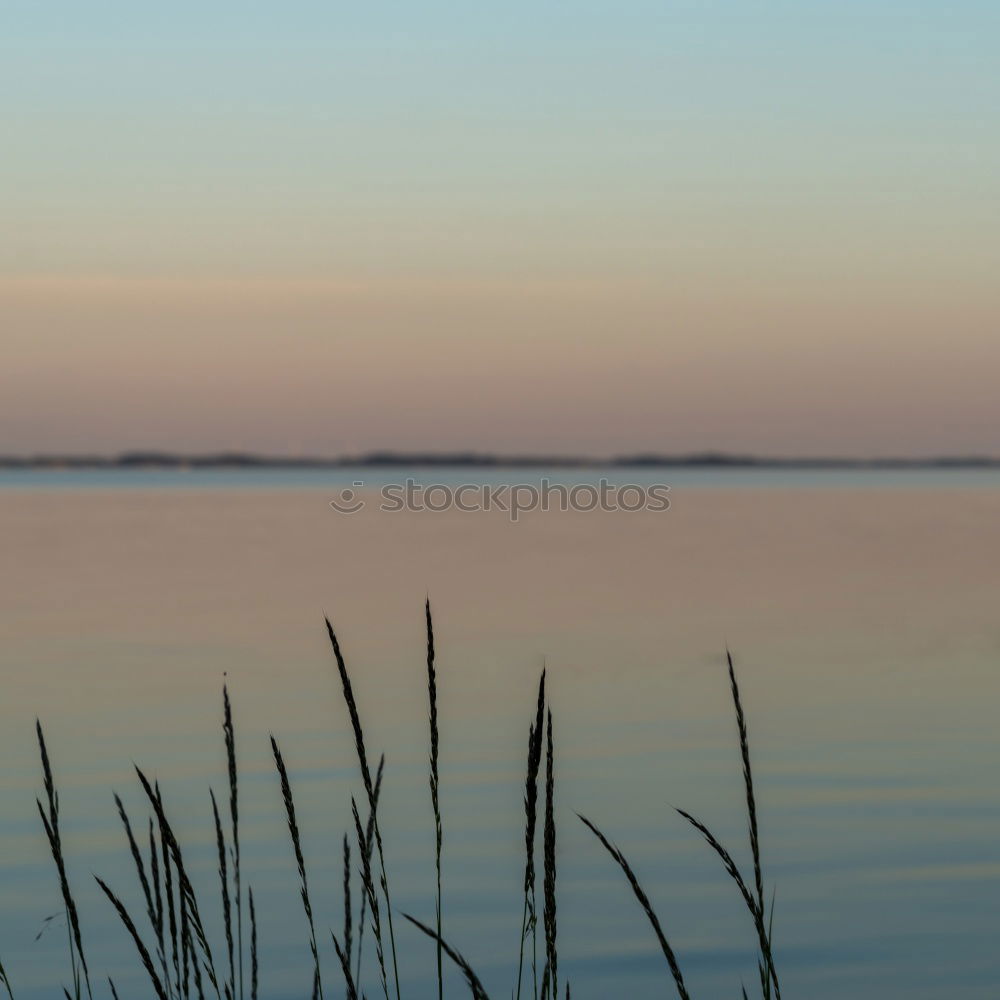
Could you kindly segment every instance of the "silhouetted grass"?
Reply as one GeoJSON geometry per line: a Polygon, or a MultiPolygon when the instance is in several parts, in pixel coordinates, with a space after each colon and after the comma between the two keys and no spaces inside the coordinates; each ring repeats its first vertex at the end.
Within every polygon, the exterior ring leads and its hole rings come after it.
{"type": "Polygon", "coordinates": [[[554,750],[552,712],[547,712],[546,785],[545,817],[543,838],[544,906],[543,916],[546,950],[546,964],[544,978],[548,988],[543,988],[542,997],[550,996],[554,1000],[558,999],[557,918],[556,893],[556,829],[554,817],[554,750]]]}
{"type": "Polygon", "coordinates": [[[731,653],[728,649],[726,653],[729,677],[738,730],[747,805],[749,836],[752,855],[757,904],[755,919],[761,951],[761,962],[760,969],[762,989],[765,1000],[770,1000],[771,992],[769,983],[773,981],[776,1000],[780,1000],[780,989],[770,946],[770,930],[764,925],[765,909],[765,900],[762,873],[756,803],[752,774],[747,726],[731,653]]]}
{"type": "Polygon", "coordinates": [[[347,963],[345,974],[349,991],[353,988],[353,976],[350,969],[350,961],[352,953],[352,912],[351,889],[351,865],[350,846],[346,832],[343,837],[343,881],[344,911],[343,934],[344,943],[343,950],[346,955],[347,963]]]}
{"type": "Polygon", "coordinates": [[[135,943],[138,952],[159,1000],[168,1000],[164,986],[157,973],[149,953],[140,936],[129,914],[122,903],[104,881],[95,876],[97,882],[118,913],[121,920],[135,943]]]}
{"type": "MultiPolygon", "coordinates": [[[[172,866],[176,879],[178,908],[180,913],[180,939],[182,964],[178,994],[186,994],[188,989],[187,959],[192,962],[196,988],[200,989],[200,977],[203,970],[217,998],[222,998],[212,951],[206,934],[196,893],[187,872],[181,848],[166,814],[162,796],[158,785],[152,785],[140,768],[135,767],[136,774],[158,821],[160,831],[162,856],[165,872],[169,873],[172,866]]],[[[168,899],[173,899],[170,883],[166,882],[168,899]]]]}
{"type": "Polygon", "coordinates": [[[258,1000],[258,958],[256,913],[252,885],[248,890],[248,902],[251,927],[251,1000],[258,1000]]]}
{"type": "MultiPolygon", "coordinates": [[[[203,912],[159,786],[138,767],[134,768],[149,809],[147,846],[141,845],[121,797],[113,795],[138,883],[148,929],[144,933],[117,893],[101,877],[94,876],[132,942],[157,1000],[205,1000],[206,991],[217,1000],[244,1000],[243,898],[239,826],[239,781],[232,707],[227,687],[223,689],[223,731],[229,792],[229,823],[227,832],[215,793],[210,789],[220,910],[212,925],[225,941],[225,969],[218,975],[203,912]]],[[[343,926],[341,938],[331,929],[329,939],[343,978],[347,1000],[364,999],[362,954],[366,923],[371,923],[381,995],[390,1000],[387,947],[391,954],[394,1000],[400,1000],[401,985],[392,920],[393,911],[378,812],[386,758],[381,757],[373,780],[356,698],[337,638],[328,620],[327,625],[369,808],[365,823],[353,797],[350,810],[356,844],[357,872],[353,871],[350,837],[342,838],[343,926]],[[355,905],[351,886],[356,873],[362,886],[355,905]],[[378,879],[372,866],[377,851],[378,879]]],[[[539,678],[533,721],[529,726],[524,793],[525,828],[522,921],[510,994],[521,1000],[525,947],[531,935],[532,991],[533,1000],[559,1000],[556,876],[557,838],[553,713],[547,702],[545,670],[539,678]],[[542,912],[544,963],[539,983],[537,950],[536,845],[539,825],[542,844],[542,912]],[[539,790],[544,752],[544,812],[539,818],[539,790]]],[[[771,918],[766,912],[757,805],[750,755],[748,728],[732,657],[727,654],[728,676],[734,708],[745,793],[752,876],[746,879],[731,854],[700,819],[680,808],[676,812],[704,838],[737,888],[752,918],[759,954],[758,968],[762,1000],[782,1000],[773,952],[771,918]]],[[[446,955],[462,974],[474,1000],[489,1000],[485,987],[467,959],[442,934],[442,824],[440,804],[438,685],[434,628],[429,601],[425,603],[427,678],[430,734],[429,781],[435,828],[433,926],[405,913],[407,922],[434,941],[438,1000],[444,992],[443,959],[446,955]]],[[[66,920],[73,991],[62,991],[71,1000],[93,999],[79,913],[68,878],[60,825],[59,799],[41,725],[36,725],[46,801],[36,800],[57,874],[66,920]]],[[[322,958],[290,776],[277,740],[271,736],[271,747],[296,866],[312,964],[312,1000],[323,1000],[322,958]]],[[[589,818],[579,817],[617,864],[645,915],[666,961],[669,979],[681,1000],[691,1000],[680,963],[648,894],[625,855],[589,818]]],[[[259,948],[257,915],[252,887],[248,886],[250,1000],[259,995],[259,948]]],[[[12,1000],[14,995],[4,967],[0,964],[0,982],[12,1000]]],[[[115,985],[108,979],[109,994],[117,1000],[115,985]]]]}
{"type": "Polygon", "coordinates": [[[14,1000],[14,994],[5,969],[1,961],[0,963],[0,981],[7,991],[10,1000],[14,1000]]]}
{"type": "Polygon", "coordinates": [[[92,997],[88,968],[84,951],[77,907],[68,880],[63,853],[59,820],[59,803],[41,723],[36,719],[36,730],[43,773],[43,779],[47,803],[46,809],[39,798],[35,800],[45,831],[54,863],[56,867],[66,916],[74,991],[74,1000],[79,1000],[82,994],[80,973],[81,969],[88,996],[92,997]]]}
{"type": "Polygon", "coordinates": [[[541,761],[545,705],[545,670],[543,669],[539,682],[535,719],[529,729],[528,749],[524,799],[525,815],[525,851],[524,902],[521,931],[516,998],[520,1000],[522,980],[524,946],[529,929],[532,936],[532,969],[534,988],[533,996],[538,999],[536,912],[534,849],[537,818],[538,775],[541,761]]]}
{"type": "Polygon", "coordinates": [[[449,945],[432,929],[410,915],[404,913],[403,916],[426,935],[437,941],[444,951],[463,973],[472,993],[474,1000],[489,1000],[489,996],[478,977],[469,963],[459,952],[449,945]]]}
{"type": "Polygon", "coordinates": [[[310,941],[310,948],[314,962],[313,1000],[322,1000],[323,995],[320,965],[312,906],[308,888],[308,883],[293,797],[287,771],[283,757],[276,741],[272,735],[271,744],[276,767],[279,774],[288,827],[295,856],[300,882],[300,894],[309,929],[310,941]]]}
{"type": "Polygon", "coordinates": [[[649,899],[629,863],[620,849],[610,842],[604,834],[585,816],[578,814],[582,822],[591,830],[622,870],[636,898],[646,915],[653,929],[667,962],[681,1000],[690,1000],[676,956],[665,935],[658,917],[649,899]]]}
{"type": "Polygon", "coordinates": [[[169,973],[164,946],[162,901],[160,888],[158,859],[151,818],[149,834],[150,852],[150,868],[148,877],[142,853],[134,836],[129,818],[120,797],[115,793],[114,798],[126,835],[137,874],[146,904],[148,920],[156,938],[156,951],[164,981],[169,983],[169,973]]]}
{"type": "MultiPolygon", "coordinates": [[[[375,810],[370,810],[366,826],[363,831],[358,827],[359,851],[362,856],[363,870],[370,871],[371,856],[374,844],[374,826],[375,810]]],[[[366,914],[368,903],[367,893],[362,893],[359,921],[357,957],[357,969],[354,980],[359,981],[361,977],[361,966],[366,914]]],[[[382,754],[377,770],[374,789],[374,799],[376,806],[379,801],[384,770],[385,758],[382,754]]],[[[352,798],[352,808],[357,809],[352,798]]]]}
{"type": "Polygon", "coordinates": [[[380,867],[380,883],[386,902],[386,914],[390,940],[396,996],[397,1000],[401,999],[399,974],[392,915],[392,907],[382,839],[378,818],[378,805],[371,777],[361,722],[350,679],[337,637],[328,618],[325,622],[341,681],[344,700],[350,716],[361,773],[368,798],[380,867]]]}
{"type": "Polygon", "coordinates": [[[350,960],[349,956],[350,951],[348,946],[347,954],[340,944],[335,934],[331,930],[331,936],[334,948],[342,969],[346,985],[347,1000],[357,1000],[358,995],[351,971],[350,960]]]}
{"type": "Polygon", "coordinates": [[[727,650],[727,664],[736,717],[747,804],[749,836],[753,863],[756,897],[752,893],[729,852],[721,844],[704,823],[682,809],[676,811],[702,834],[706,841],[719,857],[726,871],[736,884],[751,914],[757,934],[760,953],[759,968],[762,995],[766,1000],[770,1000],[773,991],[774,1000],[780,1000],[781,992],[772,952],[770,921],[765,921],[764,894],[756,813],[756,801],[753,784],[747,728],[732,657],[727,650]]]}
{"type": "Polygon", "coordinates": [[[428,680],[430,745],[430,775],[429,779],[435,826],[436,897],[437,963],[438,993],[439,1000],[443,1000],[442,952],[443,948],[442,932],[441,881],[442,824],[439,800],[439,742],[434,635],[429,597],[425,602],[426,636],[426,656],[428,680]]]}
{"type": "Polygon", "coordinates": [[[218,873],[220,881],[220,890],[229,968],[229,980],[223,987],[228,998],[232,1000],[235,983],[234,944],[232,922],[232,900],[229,889],[229,879],[225,837],[214,792],[210,789],[218,857],[218,873]]]}
{"type": "MultiPolygon", "coordinates": [[[[232,709],[227,686],[223,687],[224,710],[223,715],[223,730],[227,761],[227,772],[230,794],[229,804],[232,847],[233,893],[236,913],[239,990],[240,1000],[244,999],[244,968],[243,915],[241,873],[241,858],[239,828],[238,770],[236,756],[235,732],[232,715],[232,709]]],[[[231,988],[235,994],[236,982],[233,976],[232,941],[228,940],[230,956],[231,988]]],[[[227,934],[227,939],[231,938],[231,929],[227,934]]]]}
{"type": "MultiPolygon", "coordinates": [[[[365,849],[366,834],[362,827],[356,803],[352,796],[351,804],[362,861],[361,876],[373,932],[383,994],[388,999],[388,989],[381,926],[380,905],[371,870],[371,851],[365,849]]],[[[360,966],[360,941],[359,943],[359,968],[360,966]]]]}

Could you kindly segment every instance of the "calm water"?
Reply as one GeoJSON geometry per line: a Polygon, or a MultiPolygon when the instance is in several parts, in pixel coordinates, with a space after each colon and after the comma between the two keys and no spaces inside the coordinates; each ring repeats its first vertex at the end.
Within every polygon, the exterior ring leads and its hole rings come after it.
{"type": "MultiPolygon", "coordinates": [[[[425,771],[427,745],[422,600],[429,592],[436,610],[441,694],[445,931],[476,966],[494,997],[509,996],[520,923],[523,756],[538,670],[548,666],[557,741],[560,967],[580,998],[669,996],[672,992],[649,928],[612,863],[573,815],[585,811],[622,845],[650,892],[698,1000],[736,996],[755,980],[752,928],[723,872],[671,805],[701,814],[745,861],[738,754],[723,665],[727,643],[740,667],[757,769],[766,873],[777,889],[775,934],[787,998],[992,998],[1000,995],[1000,740],[995,723],[1000,685],[1000,477],[995,473],[649,473],[673,485],[671,510],[630,514],[533,512],[514,525],[501,513],[333,513],[326,501],[357,473],[321,474],[8,473],[0,478],[3,824],[0,953],[20,998],[51,998],[68,975],[63,927],[34,936],[60,903],[33,799],[41,791],[32,724],[43,717],[61,793],[64,833],[93,970],[114,975],[124,998],[148,995],[131,946],[90,877],[100,873],[142,913],[110,793],[117,788],[139,821],[146,816],[130,768],[133,760],[157,774],[180,827],[219,939],[209,787],[226,785],[219,719],[225,674],[234,698],[243,781],[245,875],[259,899],[263,998],[289,1000],[309,994],[311,959],[266,735],[281,739],[297,797],[322,942],[342,918],[339,842],[361,786],[321,618],[327,612],[340,631],[372,748],[388,754],[384,830],[397,908],[432,919],[433,840],[425,771]]],[[[434,966],[430,943],[397,926],[408,997],[430,997],[434,966]]],[[[327,996],[341,995],[331,946],[324,945],[327,996]]],[[[365,485],[401,478],[394,469],[365,485]]],[[[379,992],[369,965],[367,995],[379,992]]]]}

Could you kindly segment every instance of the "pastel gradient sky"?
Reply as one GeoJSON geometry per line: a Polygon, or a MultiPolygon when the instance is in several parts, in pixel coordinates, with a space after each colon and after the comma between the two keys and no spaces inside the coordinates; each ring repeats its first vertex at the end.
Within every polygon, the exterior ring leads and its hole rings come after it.
{"type": "Polygon", "coordinates": [[[419,3],[0,1],[0,342],[0,453],[158,448],[336,453],[377,447],[550,452],[723,449],[775,454],[1000,453],[1000,67],[1000,7],[994,2],[827,2],[419,3]]]}

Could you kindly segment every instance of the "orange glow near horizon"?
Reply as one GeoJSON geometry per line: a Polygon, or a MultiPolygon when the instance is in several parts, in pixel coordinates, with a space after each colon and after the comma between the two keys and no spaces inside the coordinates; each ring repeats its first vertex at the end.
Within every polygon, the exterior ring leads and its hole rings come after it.
{"type": "Polygon", "coordinates": [[[0,392],[6,414],[3,451],[106,451],[148,447],[194,451],[231,448],[283,453],[335,454],[373,448],[607,453],[720,449],[771,454],[917,454],[995,452],[993,432],[999,418],[992,374],[1000,360],[1000,344],[992,334],[999,315],[987,297],[947,300],[938,289],[912,288],[905,297],[878,286],[853,295],[824,283],[781,290],[761,282],[734,282],[719,290],[687,283],[535,281],[508,282],[368,279],[352,281],[37,278],[0,280],[0,307],[8,320],[0,392]]]}

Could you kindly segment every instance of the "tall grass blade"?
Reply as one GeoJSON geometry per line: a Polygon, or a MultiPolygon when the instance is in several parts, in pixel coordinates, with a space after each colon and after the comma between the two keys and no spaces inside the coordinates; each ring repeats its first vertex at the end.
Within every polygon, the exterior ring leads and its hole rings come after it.
{"type": "MultiPolygon", "coordinates": [[[[344,925],[343,929],[344,943],[343,947],[349,965],[345,973],[350,974],[350,958],[352,954],[352,915],[351,888],[351,870],[350,847],[348,837],[345,832],[343,839],[343,884],[344,906],[344,925]]],[[[353,983],[353,975],[350,979],[353,983]]]]}
{"type": "Polygon", "coordinates": [[[189,920],[195,941],[200,949],[205,972],[217,997],[221,1000],[221,994],[213,956],[205,931],[196,894],[186,870],[180,845],[166,816],[163,800],[158,785],[154,788],[141,770],[135,766],[136,774],[156,815],[164,845],[164,858],[168,853],[177,877],[178,897],[183,901],[185,917],[189,920]]]}
{"type": "Polygon", "coordinates": [[[150,879],[153,887],[155,920],[154,918],[154,926],[161,958],[164,964],[165,981],[169,979],[167,972],[166,965],[164,934],[164,913],[160,879],[158,852],[157,843],[154,828],[153,818],[149,817],[148,835],[150,854],[150,879]]]}
{"type": "Polygon", "coordinates": [[[232,708],[227,686],[224,685],[224,713],[223,728],[227,759],[227,765],[230,793],[230,811],[233,870],[233,893],[236,913],[239,990],[240,1000],[244,998],[244,962],[241,872],[241,860],[239,830],[239,809],[238,776],[232,708]]]}
{"type": "Polygon", "coordinates": [[[323,996],[319,957],[316,939],[313,912],[308,887],[307,877],[293,797],[287,771],[283,757],[276,741],[272,735],[271,740],[272,750],[277,770],[279,775],[287,822],[297,865],[300,882],[300,894],[310,933],[310,948],[314,962],[314,979],[313,994],[321,1000],[323,996]]]}
{"type": "Polygon", "coordinates": [[[191,931],[189,924],[185,930],[185,936],[186,946],[188,953],[193,959],[190,964],[193,975],[193,979],[198,1000],[204,1000],[203,983],[200,964],[197,959],[195,946],[191,931]]]}
{"type": "Polygon", "coordinates": [[[248,894],[249,912],[251,924],[251,1000],[258,1000],[258,959],[256,914],[252,887],[248,887],[248,894]]]}
{"type": "MultiPolygon", "coordinates": [[[[355,799],[351,797],[352,810],[362,863],[361,868],[362,883],[368,903],[374,937],[383,993],[387,1000],[389,996],[381,928],[380,906],[375,889],[371,866],[370,833],[368,835],[368,847],[366,851],[366,833],[362,827],[355,799]]],[[[359,943],[359,970],[360,968],[360,941],[359,943]]],[[[360,972],[357,978],[360,983],[360,972]]]]}
{"type": "Polygon", "coordinates": [[[704,839],[720,858],[726,871],[736,884],[755,922],[759,919],[759,911],[757,907],[757,903],[746,884],[735,862],[730,854],[711,832],[707,826],[691,814],[682,809],[676,808],[676,812],[701,833],[704,839]]]}
{"type": "Polygon", "coordinates": [[[439,739],[434,634],[429,597],[425,602],[426,640],[426,656],[428,680],[430,743],[430,787],[435,826],[436,900],[437,957],[438,999],[443,1000],[443,968],[441,878],[442,826],[439,798],[439,739]]]}
{"type": "Polygon", "coordinates": [[[180,934],[182,961],[182,975],[179,992],[183,1000],[189,1000],[190,993],[191,965],[193,960],[194,967],[198,968],[198,957],[193,942],[186,895],[182,891],[179,895],[180,934]]]}
{"type": "Polygon", "coordinates": [[[403,912],[403,916],[426,935],[440,942],[444,951],[462,972],[470,988],[474,1000],[489,1000],[489,996],[478,977],[466,959],[446,942],[437,935],[433,928],[429,927],[410,915],[403,912]]]}
{"type": "Polygon", "coordinates": [[[345,979],[347,1000],[358,1000],[358,995],[351,971],[349,955],[349,951],[346,951],[346,941],[343,949],[335,934],[331,931],[331,935],[335,951],[340,962],[343,974],[345,979]]]}
{"type": "MultiPolygon", "coordinates": [[[[370,867],[372,852],[374,848],[374,825],[375,811],[370,809],[366,827],[363,834],[363,846],[359,836],[359,851],[362,855],[362,862],[370,867]]],[[[357,970],[355,974],[355,980],[360,984],[363,937],[365,929],[365,920],[368,897],[367,893],[362,893],[361,901],[358,936],[357,970]]],[[[374,798],[376,806],[379,800],[384,770],[385,758],[383,753],[380,759],[376,775],[374,791],[374,798]]]]}
{"type": "Polygon", "coordinates": [[[121,799],[115,792],[113,796],[127,838],[131,854],[146,904],[148,917],[154,930],[156,926],[156,915],[150,882],[146,872],[145,864],[134,836],[130,821],[121,799]]]}
{"type": "Polygon", "coordinates": [[[781,994],[772,955],[770,934],[764,925],[764,917],[766,912],[760,850],[757,811],[751,765],[747,725],[731,652],[727,649],[727,665],[738,730],[746,797],[749,837],[753,863],[757,910],[757,925],[762,955],[769,974],[763,978],[763,993],[766,1000],[770,998],[770,984],[773,980],[775,1000],[780,1000],[781,994]]]}
{"type": "Polygon", "coordinates": [[[159,1000],[168,1000],[167,994],[153,964],[152,959],[125,907],[104,881],[95,876],[97,882],[117,912],[122,922],[132,939],[136,947],[143,965],[148,975],[159,1000]]]}
{"type": "Polygon", "coordinates": [[[350,679],[337,637],[328,618],[325,621],[341,681],[344,699],[347,706],[354,735],[359,764],[373,819],[373,826],[380,867],[380,882],[386,902],[386,912],[392,958],[396,998],[400,1000],[400,983],[392,917],[392,908],[382,840],[378,819],[377,807],[360,718],[350,679]]]}
{"type": "MultiPolygon", "coordinates": [[[[179,994],[181,979],[181,964],[175,901],[173,885],[172,865],[166,837],[163,826],[159,824],[160,850],[163,862],[164,882],[164,892],[166,899],[167,916],[175,983],[179,994]]],[[[157,785],[156,792],[158,797],[159,789],[157,785]]]]}
{"type": "Polygon", "coordinates": [[[158,918],[157,899],[159,892],[157,860],[155,854],[155,844],[151,843],[154,852],[150,860],[151,876],[147,876],[146,868],[141,851],[134,835],[130,820],[120,797],[115,792],[114,799],[128,842],[130,851],[147,907],[147,915],[154,933],[157,937],[157,956],[169,989],[168,969],[163,949],[162,926],[158,918]],[[156,897],[152,887],[154,881],[156,885],[156,897]]]}
{"type": "Polygon", "coordinates": [[[760,913],[764,912],[764,895],[759,843],[757,813],[752,774],[747,727],[731,653],[727,650],[727,664],[738,729],[746,796],[750,844],[752,853],[757,900],[760,913]]]}
{"type": "Polygon", "coordinates": [[[556,894],[556,830],[554,818],[554,774],[553,729],[552,713],[548,710],[547,717],[546,784],[545,819],[543,837],[544,861],[544,910],[543,914],[546,948],[546,966],[550,970],[551,984],[551,995],[554,1000],[558,1000],[557,921],[556,894]]]}
{"type": "MultiPolygon", "coordinates": [[[[781,998],[770,945],[770,929],[765,926],[763,917],[758,908],[757,903],[730,854],[704,824],[692,815],[681,809],[675,809],[678,813],[700,832],[705,840],[720,858],[726,871],[736,884],[751,914],[758,937],[759,946],[770,977],[774,983],[776,998],[781,998]]],[[[763,990],[766,995],[769,991],[768,987],[763,990]]]]}
{"type": "Polygon", "coordinates": [[[80,995],[77,961],[82,968],[88,996],[92,998],[88,968],[84,951],[77,907],[69,885],[62,848],[61,835],[59,824],[59,802],[43,732],[40,721],[36,719],[36,730],[43,773],[43,779],[48,808],[48,814],[39,799],[35,799],[49,843],[51,852],[57,871],[69,929],[70,953],[76,996],[80,995]]]}
{"type": "Polygon", "coordinates": [[[604,834],[585,816],[578,814],[579,818],[594,834],[623,871],[637,900],[650,922],[668,964],[681,1000],[690,1000],[677,959],[663,931],[659,920],[647,896],[634,872],[622,852],[606,838],[604,834]]]}
{"type": "Polygon", "coordinates": [[[524,901],[520,945],[517,989],[516,998],[520,1000],[524,959],[524,948],[528,931],[532,933],[533,945],[532,966],[534,981],[534,996],[538,998],[537,958],[535,946],[537,921],[536,914],[534,849],[537,820],[538,777],[542,748],[545,702],[545,681],[546,673],[543,668],[539,682],[535,721],[529,728],[524,804],[525,810],[525,850],[524,901]]]}
{"type": "Polygon", "coordinates": [[[236,988],[236,980],[232,912],[232,899],[230,892],[225,837],[214,792],[210,788],[210,794],[213,810],[218,858],[218,872],[220,880],[220,888],[229,967],[229,992],[232,997],[236,988]]]}
{"type": "Polygon", "coordinates": [[[0,981],[8,993],[9,1000],[14,1000],[14,996],[7,973],[1,961],[0,963],[0,981]]]}

